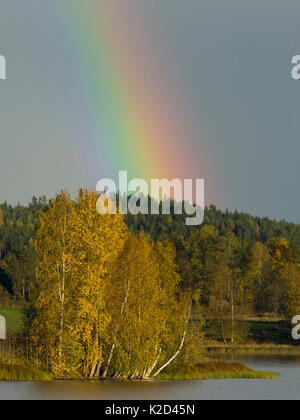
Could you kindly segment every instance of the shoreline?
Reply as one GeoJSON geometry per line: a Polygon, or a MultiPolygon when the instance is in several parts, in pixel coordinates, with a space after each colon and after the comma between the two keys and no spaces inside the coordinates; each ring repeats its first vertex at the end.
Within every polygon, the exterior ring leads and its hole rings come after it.
{"type": "Polygon", "coordinates": [[[240,363],[231,363],[224,361],[211,361],[213,360],[200,363],[194,366],[175,366],[169,369],[154,378],[133,379],[123,378],[95,378],[91,379],[82,377],[56,377],[48,372],[28,367],[9,365],[0,365],[0,382],[24,382],[28,381],[32,382],[47,381],[72,381],[95,382],[102,382],[106,381],[115,382],[139,382],[143,383],[159,381],[193,380],[240,379],[274,379],[280,376],[280,374],[273,372],[255,371],[240,363]]]}
{"type": "Polygon", "coordinates": [[[299,355],[300,358],[300,345],[278,345],[270,343],[271,344],[247,344],[234,346],[228,345],[210,344],[199,348],[205,354],[217,353],[221,354],[234,353],[247,353],[251,354],[256,353],[263,353],[275,355],[299,355]]]}

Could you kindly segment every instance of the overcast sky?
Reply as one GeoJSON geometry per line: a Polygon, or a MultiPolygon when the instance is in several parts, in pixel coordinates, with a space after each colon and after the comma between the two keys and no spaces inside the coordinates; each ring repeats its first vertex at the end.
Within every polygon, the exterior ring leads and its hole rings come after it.
{"type": "MultiPolygon", "coordinates": [[[[147,31],[160,52],[168,51],[167,63],[173,83],[177,84],[195,127],[199,126],[201,136],[190,139],[193,150],[205,151],[209,169],[207,176],[213,178],[208,193],[209,201],[223,208],[243,210],[255,215],[300,222],[299,172],[300,168],[300,83],[291,79],[291,58],[300,52],[300,0],[115,0],[115,2],[135,8],[137,14],[147,21],[147,31]]],[[[71,88],[64,92],[54,83],[60,68],[65,73],[64,55],[59,44],[60,34],[55,32],[55,13],[49,14],[50,0],[0,0],[0,51],[7,59],[7,81],[0,81],[0,202],[27,202],[34,194],[51,196],[66,186],[73,191],[81,185],[95,185],[97,180],[89,176],[82,166],[77,146],[72,145],[68,116],[54,104],[63,103],[71,88]],[[44,71],[45,66],[53,66],[53,73],[44,71]]],[[[114,162],[105,162],[103,172],[110,170],[114,162]]],[[[69,83],[69,74],[63,73],[62,82],[69,83]]],[[[86,148],[89,149],[89,139],[85,137],[86,148]]],[[[73,0],[61,0],[71,4],[73,0]]]]}

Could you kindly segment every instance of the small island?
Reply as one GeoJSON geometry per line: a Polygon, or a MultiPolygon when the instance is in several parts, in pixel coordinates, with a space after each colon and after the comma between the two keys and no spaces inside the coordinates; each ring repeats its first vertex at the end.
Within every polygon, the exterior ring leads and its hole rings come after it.
{"type": "Polygon", "coordinates": [[[299,311],[299,244],[294,241],[295,233],[288,240],[289,224],[268,221],[241,214],[222,213],[213,206],[205,210],[205,224],[200,227],[186,227],[184,215],[149,216],[147,220],[141,215],[99,215],[96,210],[97,193],[81,189],[74,200],[66,190],[48,202],[45,198],[33,200],[29,207],[0,205],[0,314],[7,320],[7,338],[0,343],[0,381],[99,380],[138,380],[147,381],[244,378],[251,379],[270,379],[279,376],[274,372],[259,372],[235,361],[241,360],[239,353],[299,354],[299,343],[291,339],[291,315],[299,311]]]}

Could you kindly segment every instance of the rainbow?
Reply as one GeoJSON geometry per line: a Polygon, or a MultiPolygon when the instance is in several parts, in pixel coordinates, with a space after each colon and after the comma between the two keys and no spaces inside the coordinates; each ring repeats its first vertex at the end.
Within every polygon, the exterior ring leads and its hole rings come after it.
{"type": "Polygon", "coordinates": [[[176,89],[169,77],[167,57],[163,57],[158,47],[150,37],[151,31],[132,8],[128,8],[129,2],[103,1],[68,1],[54,0],[49,6],[57,24],[55,31],[60,31],[59,39],[64,40],[69,60],[73,60],[73,68],[72,77],[77,78],[74,83],[82,101],[75,122],[72,107],[70,111],[70,123],[74,131],[72,135],[77,139],[77,147],[81,148],[82,154],[88,156],[84,166],[88,168],[98,166],[102,161],[114,162],[113,166],[119,170],[127,170],[130,177],[141,177],[145,179],[166,177],[171,178],[205,177],[205,169],[206,163],[202,155],[198,157],[188,139],[195,135],[187,109],[180,105],[180,98],[176,97],[176,89]],[[84,149],[86,136],[93,145],[89,154],[84,149]]]}

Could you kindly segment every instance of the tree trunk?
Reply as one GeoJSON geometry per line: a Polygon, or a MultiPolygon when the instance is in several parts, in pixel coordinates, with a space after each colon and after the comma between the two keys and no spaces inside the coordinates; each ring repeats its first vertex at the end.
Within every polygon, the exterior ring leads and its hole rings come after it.
{"type": "MultiPolygon", "coordinates": [[[[117,337],[120,326],[120,320],[117,324],[113,337],[113,340],[109,356],[108,361],[106,365],[105,369],[102,376],[104,378],[106,378],[111,362],[116,344],[117,337]]],[[[120,313],[120,317],[122,317],[125,307],[125,306],[127,302],[130,289],[131,282],[129,280],[126,291],[125,297],[121,307],[120,313]]]]}
{"type": "Polygon", "coordinates": [[[91,369],[89,376],[89,379],[92,379],[94,376],[97,366],[97,362],[94,362],[91,369]]]}
{"type": "Polygon", "coordinates": [[[179,354],[182,349],[182,348],[184,344],[187,331],[187,326],[186,326],[181,342],[179,347],[175,354],[160,368],[157,371],[153,376],[154,377],[155,377],[171,363],[179,354]]]}
{"type": "Polygon", "coordinates": [[[66,245],[65,240],[66,240],[65,236],[66,234],[67,224],[66,213],[65,213],[63,226],[62,229],[62,241],[63,245],[62,254],[62,281],[59,293],[60,297],[60,321],[59,344],[59,362],[61,365],[62,359],[62,351],[63,339],[64,321],[65,291],[66,269],[66,245]]]}
{"type": "Polygon", "coordinates": [[[157,370],[153,376],[154,377],[155,377],[171,363],[172,363],[172,361],[176,359],[176,358],[180,353],[183,347],[185,340],[187,332],[191,309],[192,302],[190,302],[189,307],[188,314],[184,331],[182,339],[179,347],[175,354],[161,367],[157,370]]]}
{"type": "MultiPolygon", "coordinates": [[[[98,357],[93,359],[95,360],[94,361],[91,368],[89,376],[89,379],[92,379],[94,377],[97,367],[97,366],[99,362],[98,357]]],[[[99,335],[97,332],[95,336],[94,349],[92,349],[92,352],[95,348],[97,352],[98,351],[99,341],[99,335]]]]}
{"type": "Polygon", "coordinates": [[[99,361],[97,367],[95,374],[95,377],[97,378],[101,377],[100,376],[101,363],[99,361]]]}
{"type": "Polygon", "coordinates": [[[65,292],[65,255],[63,255],[63,270],[62,283],[60,291],[60,323],[59,342],[59,358],[60,364],[62,361],[62,346],[63,340],[64,320],[64,312],[65,292]]]}

